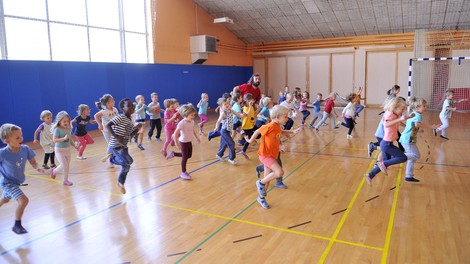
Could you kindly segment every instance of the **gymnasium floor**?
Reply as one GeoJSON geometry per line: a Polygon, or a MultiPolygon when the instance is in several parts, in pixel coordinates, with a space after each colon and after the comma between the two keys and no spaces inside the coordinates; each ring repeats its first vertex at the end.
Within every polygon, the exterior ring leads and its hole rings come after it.
{"type": "MultiPolygon", "coordinates": [[[[12,202],[0,208],[0,263],[467,263],[470,258],[470,161],[468,150],[470,139],[469,113],[453,113],[448,134],[450,141],[444,141],[427,130],[419,135],[418,144],[421,154],[415,175],[421,183],[404,182],[404,165],[389,167],[389,175],[379,174],[369,187],[362,176],[373,166],[377,152],[369,159],[366,147],[372,140],[379,118],[379,108],[366,108],[359,116],[352,140],[346,139],[347,128],[331,130],[330,126],[320,128],[319,134],[308,127],[287,143],[287,150],[282,155],[287,190],[269,189],[267,200],[272,207],[266,211],[257,202],[255,166],[259,163],[255,146],[249,149],[250,160],[237,156],[237,166],[215,160],[219,140],[203,138],[201,144],[194,143],[193,157],[189,160],[188,169],[194,178],[190,181],[180,180],[180,161],[177,157],[167,162],[160,153],[162,142],[144,140],[145,152],[130,144],[130,152],[135,161],[126,181],[127,195],[121,195],[116,184],[119,168],[109,169],[99,161],[105,151],[104,140],[98,131],[90,132],[97,142],[84,150],[88,160],[72,160],[70,180],[75,184],[71,187],[62,186],[60,172],[56,181],[37,173],[31,167],[27,167],[27,186],[21,188],[30,199],[23,218],[23,224],[29,233],[18,236],[11,231],[16,203],[12,202]]],[[[431,111],[424,114],[425,122],[439,124],[438,113],[431,111]]],[[[204,127],[206,132],[213,128],[217,116],[211,115],[211,122],[204,127]]],[[[42,148],[35,146],[38,162],[42,164],[42,148]]],[[[295,128],[301,121],[296,120],[295,128]]]]}

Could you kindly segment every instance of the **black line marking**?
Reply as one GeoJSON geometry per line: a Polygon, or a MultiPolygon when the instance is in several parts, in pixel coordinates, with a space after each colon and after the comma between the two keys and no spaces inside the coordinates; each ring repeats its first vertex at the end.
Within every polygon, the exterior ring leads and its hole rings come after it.
{"type": "Polygon", "coordinates": [[[22,183],[24,184],[20,184],[20,186],[28,186],[28,183],[22,183]]]}
{"type": "Polygon", "coordinates": [[[187,252],[178,252],[180,253],[176,253],[167,255],[167,257],[177,256],[178,255],[182,255],[186,253],[187,252]]]}
{"type": "Polygon", "coordinates": [[[419,170],[423,169],[424,165],[422,165],[419,169],[419,170]]]}
{"type": "Polygon", "coordinates": [[[379,195],[377,195],[365,201],[366,202],[368,202],[379,197],[379,195]]]}
{"type": "Polygon", "coordinates": [[[333,215],[343,212],[347,210],[347,208],[340,210],[331,214],[332,215],[333,215]]]}
{"type": "Polygon", "coordinates": [[[432,154],[430,153],[432,152],[428,151],[428,155],[432,154]]]}
{"type": "Polygon", "coordinates": [[[258,235],[256,236],[250,237],[234,241],[232,242],[235,243],[236,243],[252,239],[262,237],[262,235],[258,235]]]}
{"type": "Polygon", "coordinates": [[[300,224],[298,224],[287,228],[290,229],[300,226],[310,223],[312,222],[310,221],[305,222],[300,224]]]}
{"type": "Polygon", "coordinates": [[[394,187],[390,188],[390,190],[394,190],[396,187],[397,186],[392,186],[394,187]]]}

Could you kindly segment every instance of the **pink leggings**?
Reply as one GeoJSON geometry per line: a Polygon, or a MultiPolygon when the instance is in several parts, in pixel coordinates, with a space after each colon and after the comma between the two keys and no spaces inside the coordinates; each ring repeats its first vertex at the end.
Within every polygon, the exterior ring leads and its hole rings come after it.
{"type": "Polygon", "coordinates": [[[88,144],[93,144],[94,142],[93,138],[92,138],[88,133],[83,136],[75,136],[79,142],[80,144],[78,152],[78,156],[82,156],[85,149],[88,144]]]}
{"type": "Polygon", "coordinates": [[[199,117],[201,122],[199,123],[199,127],[202,129],[205,123],[206,124],[208,121],[209,123],[209,118],[204,114],[199,114],[199,117]]]}
{"type": "Polygon", "coordinates": [[[167,150],[167,148],[170,143],[172,143],[173,146],[174,144],[174,142],[172,142],[172,136],[176,129],[170,128],[165,127],[164,129],[166,136],[166,138],[162,149],[165,153],[167,150]]]}

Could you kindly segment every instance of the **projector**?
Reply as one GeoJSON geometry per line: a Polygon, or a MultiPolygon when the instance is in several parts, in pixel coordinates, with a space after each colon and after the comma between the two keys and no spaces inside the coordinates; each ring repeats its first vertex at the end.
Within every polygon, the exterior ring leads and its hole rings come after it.
{"type": "Polygon", "coordinates": [[[232,19],[228,17],[223,17],[219,18],[215,18],[213,23],[228,23],[233,24],[233,19],[232,19]]]}

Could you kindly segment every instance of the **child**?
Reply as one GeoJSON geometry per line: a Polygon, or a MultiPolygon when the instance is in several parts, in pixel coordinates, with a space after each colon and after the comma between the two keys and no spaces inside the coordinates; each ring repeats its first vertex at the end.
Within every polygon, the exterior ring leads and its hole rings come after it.
{"type": "Polygon", "coordinates": [[[140,131],[134,136],[135,138],[135,142],[140,150],[145,150],[145,149],[142,145],[143,139],[145,120],[146,116],[145,115],[148,110],[149,112],[149,107],[145,104],[145,100],[144,96],[140,95],[137,95],[135,99],[136,103],[134,112],[136,116],[135,119],[135,123],[141,123],[142,125],[140,131]]]}
{"type": "Polygon", "coordinates": [[[445,94],[446,98],[444,101],[442,109],[440,114],[439,115],[442,125],[437,128],[433,130],[435,136],[437,136],[438,132],[441,131],[441,133],[440,137],[446,140],[450,140],[446,137],[446,133],[449,126],[449,121],[452,115],[452,111],[456,111],[457,109],[454,105],[454,104],[459,103],[463,101],[466,101],[468,99],[453,100],[454,92],[451,90],[447,90],[445,94]]]}
{"type": "Polygon", "coordinates": [[[161,151],[162,155],[166,158],[168,154],[167,153],[167,149],[170,142],[173,146],[174,144],[172,137],[178,123],[181,117],[177,109],[179,105],[179,103],[177,99],[171,99],[165,99],[164,102],[165,109],[164,116],[164,129],[166,136],[166,138],[161,151]]]}
{"type": "Polygon", "coordinates": [[[286,96],[286,100],[280,104],[282,106],[288,109],[289,111],[288,117],[288,121],[286,123],[284,129],[286,130],[290,130],[293,126],[294,122],[293,118],[294,119],[297,113],[295,107],[293,103],[294,96],[290,93],[287,93],[286,96]]]}
{"type": "Polygon", "coordinates": [[[393,142],[399,138],[398,133],[398,126],[401,122],[413,117],[414,113],[410,116],[402,115],[406,107],[406,102],[399,98],[393,98],[385,105],[384,110],[385,112],[383,117],[384,133],[384,139],[380,142],[380,146],[383,157],[383,162],[377,162],[373,169],[369,173],[364,175],[367,182],[370,186],[373,178],[381,171],[387,175],[387,167],[407,161],[407,156],[397,147],[393,145],[393,142]]]}
{"type": "Polygon", "coordinates": [[[208,121],[209,123],[209,118],[207,116],[207,111],[209,103],[208,104],[209,98],[207,93],[202,93],[201,95],[201,99],[197,105],[198,109],[198,114],[200,119],[199,128],[199,135],[204,135],[203,129],[204,123],[205,125],[208,121]]]}
{"type": "Polygon", "coordinates": [[[342,122],[338,121],[335,126],[335,117],[338,117],[334,107],[334,102],[336,99],[336,93],[332,93],[329,99],[326,100],[325,107],[323,114],[323,117],[319,123],[315,126],[315,130],[319,133],[319,128],[321,124],[325,122],[327,118],[330,118],[332,122],[331,123],[332,129],[337,129],[341,123],[342,122]]]}
{"type": "Polygon", "coordinates": [[[280,104],[284,101],[285,101],[286,98],[285,97],[283,91],[279,91],[278,104],[280,104]]]}
{"type": "Polygon", "coordinates": [[[29,202],[29,198],[23,193],[20,187],[25,180],[25,169],[26,161],[29,161],[32,167],[39,172],[44,173],[44,170],[37,165],[35,158],[35,154],[29,146],[23,144],[23,138],[21,128],[12,124],[3,124],[0,128],[0,138],[7,146],[0,149],[0,172],[2,176],[0,179],[0,187],[3,192],[0,201],[0,207],[8,202],[13,198],[19,203],[15,213],[15,223],[12,229],[13,232],[17,234],[24,234],[28,231],[23,227],[21,222],[24,211],[29,202]]]}
{"type": "MultiPolygon", "coordinates": [[[[208,137],[208,141],[216,137],[218,137],[222,134],[220,134],[220,130],[221,126],[220,125],[219,130],[215,131],[213,131],[209,132],[208,137]]],[[[229,93],[223,93],[222,97],[225,98],[230,102],[232,101],[232,95],[229,93]]],[[[219,107],[220,109],[219,105],[215,110],[216,113],[219,113],[219,107]]],[[[233,94],[239,94],[241,93],[237,92],[233,94]]]]}
{"type": "MultiPolygon", "coordinates": [[[[233,120],[234,116],[243,117],[243,114],[232,109],[230,103],[228,99],[222,97],[217,100],[218,106],[219,104],[220,113],[219,117],[215,125],[214,131],[218,131],[220,123],[221,125],[220,132],[221,136],[220,145],[217,153],[216,158],[223,162],[223,157],[225,150],[228,146],[229,150],[229,163],[236,165],[235,156],[236,158],[235,148],[235,144],[231,134],[234,128],[233,125],[233,120]]],[[[238,94],[239,98],[241,96],[238,94]]]]}
{"type": "Polygon", "coordinates": [[[156,127],[157,132],[156,133],[156,141],[161,141],[160,137],[161,135],[162,126],[161,121],[161,115],[160,113],[161,109],[160,105],[158,101],[158,95],[156,92],[152,92],[154,93],[151,93],[151,98],[152,102],[148,105],[149,109],[147,113],[150,117],[150,128],[148,134],[148,139],[151,140],[152,135],[153,137],[153,132],[156,127]]]}
{"type": "Polygon", "coordinates": [[[355,107],[356,103],[355,99],[356,95],[355,93],[350,93],[345,99],[349,102],[343,110],[342,113],[345,121],[340,124],[348,128],[349,128],[347,136],[347,139],[352,139],[352,134],[351,136],[352,130],[353,130],[355,125],[355,121],[354,121],[356,117],[355,114],[355,107]]]}
{"type": "Polygon", "coordinates": [[[355,92],[355,99],[354,97],[353,102],[355,105],[355,117],[359,117],[359,113],[364,109],[364,105],[361,104],[361,93],[363,89],[363,87],[358,87],[356,91],[355,92]]]}
{"type": "Polygon", "coordinates": [[[54,146],[52,135],[52,118],[53,120],[52,114],[49,110],[45,110],[40,113],[40,118],[43,122],[36,130],[34,134],[34,144],[39,142],[45,153],[44,160],[42,167],[45,169],[55,168],[56,167],[55,163],[55,159],[54,146]],[[51,162],[51,166],[49,168],[48,163],[50,157],[51,162]],[[37,140],[38,134],[40,134],[40,138],[39,141],[37,140]]]}
{"type": "Polygon", "coordinates": [[[261,110],[257,117],[257,120],[255,124],[255,129],[257,129],[269,122],[271,121],[270,119],[270,115],[269,110],[272,109],[273,105],[273,101],[272,101],[271,97],[266,97],[262,99],[262,101],[264,106],[261,110]]]}
{"type": "Polygon", "coordinates": [[[131,119],[131,115],[133,114],[135,109],[131,99],[126,98],[119,101],[119,107],[123,113],[112,118],[106,125],[107,129],[111,134],[108,148],[113,155],[109,158],[109,162],[121,166],[121,171],[119,172],[118,185],[122,194],[127,193],[124,185],[133,160],[129,154],[127,144],[132,137],[140,130],[142,123],[137,123],[134,125],[131,119]]]}
{"type": "Polygon", "coordinates": [[[241,105],[243,101],[243,99],[240,93],[235,93],[232,98],[233,102],[232,106],[232,110],[236,113],[238,113],[238,115],[236,114],[234,114],[233,119],[233,123],[232,138],[236,138],[235,137],[238,131],[239,133],[241,128],[242,123],[242,119],[241,119],[237,116],[242,115],[243,117],[243,113],[241,105]]]}
{"type": "Polygon", "coordinates": [[[65,111],[61,111],[57,114],[53,128],[53,141],[55,144],[55,151],[59,164],[55,169],[51,169],[50,174],[51,178],[54,179],[56,178],[56,173],[61,170],[63,171],[63,184],[66,186],[71,186],[74,184],[68,180],[69,173],[70,167],[71,156],[70,147],[71,143],[74,148],[78,149],[75,139],[71,136],[71,128],[70,124],[71,122],[69,114],[65,111]]]}
{"type": "Polygon", "coordinates": [[[244,146],[241,152],[241,153],[247,160],[248,158],[246,152],[249,146],[249,143],[247,143],[248,138],[249,139],[256,129],[255,126],[256,121],[255,118],[257,116],[258,112],[255,108],[255,103],[256,101],[253,95],[249,94],[245,94],[244,98],[244,102],[245,104],[243,108],[243,111],[244,115],[242,121],[242,127],[244,138],[241,139],[243,140],[239,140],[239,144],[244,146]]]}
{"type": "Polygon", "coordinates": [[[417,142],[418,134],[420,128],[430,128],[434,129],[438,127],[438,125],[429,125],[422,122],[422,115],[426,110],[427,106],[427,102],[422,98],[413,96],[410,100],[410,106],[414,113],[414,117],[407,120],[406,122],[406,126],[399,140],[402,144],[405,149],[405,153],[408,159],[407,163],[406,170],[405,180],[411,182],[419,182],[419,180],[414,177],[414,165],[416,161],[420,158],[420,153],[416,143],[417,142]]]}
{"type": "MultiPolygon", "coordinates": [[[[94,118],[105,139],[107,146],[110,140],[111,134],[107,129],[107,123],[114,117],[118,115],[118,111],[115,107],[115,101],[110,94],[104,94],[97,103],[96,101],[95,104],[99,111],[94,116],[94,118]]],[[[112,154],[108,148],[107,153],[101,160],[103,162],[107,161],[112,154]]],[[[108,167],[112,168],[115,166],[110,162],[108,167]]]]}
{"type": "Polygon", "coordinates": [[[313,106],[314,113],[314,117],[311,121],[309,125],[309,128],[314,128],[314,124],[317,119],[320,118],[320,120],[321,120],[323,116],[320,112],[321,109],[320,106],[323,101],[322,98],[322,93],[317,93],[317,99],[314,101],[313,106]]]}
{"type": "Polygon", "coordinates": [[[283,134],[297,133],[300,130],[290,131],[282,130],[281,126],[285,125],[288,119],[289,109],[279,105],[272,107],[270,114],[272,121],[268,124],[263,126],[257,130],[254,133],[248,142],[251,143],[259,135],[261,135],[261,141],[258,153],[260,161],[264,164],[264,175],[263,179],[255,181],[259,195],[257,200],[263,208],[268,209],[269,205],[266,201],[265,197],[267,194],[266,190],[269,188],[270,181],[276,178],[281,178],[284,174],[283,168],[280,165],[276,160],[278,157],[280,149],[280,139],[283,134]]]}
{"type": "Polygon", "coordinates": [[[173,139],[178,149],[180,149],[182,153],[176,153],[172,151],[168,154],[167,159],[177,156],[182,157],[181,164],[182,172],[179,177],[186,180],[192,179],[190,175],[186,170],[187,160],[192,157],[192,142],[195,138],[200,144],[200,140],[194,129],[194,119],[197,113],[197,111],[192,104],[185,104],[180,107],[179,112],[183,119],[178,123],[173,135],[173,139]]]}
{"type": "Polygon", "coordinates": [[[309,93],[306,91],[302,93],[302,97],[300,101],[300,105],[299,110],[302,114],[303,115],[302,120],[302,127],[306,126],[305,125],[305,121],[310,114],[311,114],[310,111],[307,110],[307,108],[309,101],[309,93]]]}
{"type": "Polygon", "coordinates": [[[76,122],[77,126],[74,134],[79,143],[79,147],[77,159],[82,160],[87,159],[82,155],[85,149],[88,144],[93,144],[94,140],[87,131],[87,127],[88,123],[94,124],[98,123],[90,118],[89,113],[90,115],[90,109],[88,105],[84,104],[80,104],[77,111],[78,115],[71,121],[71,125],[76,122]]]}

